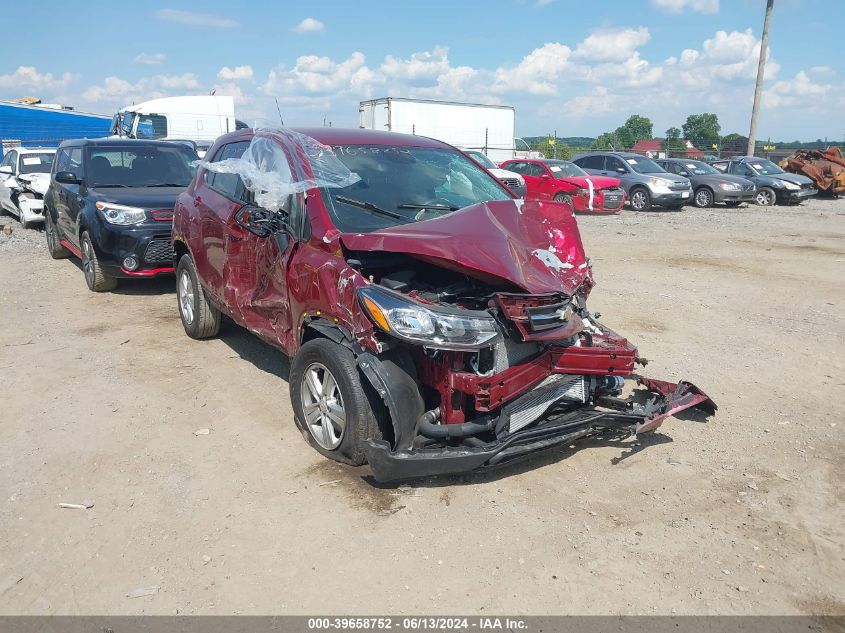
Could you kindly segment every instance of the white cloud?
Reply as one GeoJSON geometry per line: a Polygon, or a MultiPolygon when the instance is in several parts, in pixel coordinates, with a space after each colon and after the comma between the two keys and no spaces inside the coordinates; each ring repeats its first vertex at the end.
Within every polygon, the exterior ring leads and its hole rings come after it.
{"type": "Polygon", "coordinates": [[[815,105],[817,101],[826,96],[834,87],[830,84],[817,84],[810,79],[806,72],[802,70],[797,73],[793,79],[779,81],[763,93],[763,106],[770,108],[789,108],[798,106],[810,108],[815,105]]]}
{"type": "Polygon", "coordinates": [[[118,77],[112,76],[106,77],[102,84],[90,86],[82,93],[82,100],[96,111],[107,111],[112,107],[118,107],[133,103],[161,97],[170,96],[174,93],[195,92],[201,89],[201,85],[196,75],[192,73],[188,73],[180,75],[159,75],[143,78],[134,83],[118,77]]]}
{"type": "Polygon", "coordinates": [[[546,43],[542,47],[535,49],[523,58],[519,64],[514,67],[498,67],[495,72],[495,80],[492,88],[493,92],[505,93],[525,91],[534,95],[557,95],[557,82],[566,68],[572,51],[568,46],[558,43],[546,43]]]}
{"type": "MultiPolygon", "coordinates": [[[[717,31],[712,38],[705,40],[702,45],[702,50],[686,49],[681,53],[680,62],[675,71],[679,79],[685,86],[703,89],[712,85],[724,87],[724,82],[743,83],[756,78],[760,47],[760,42],[749,28],[744,31],[717,31]]],[[[773,79],[781,68],[768,51],[765,72],[765,79],[773,79]]]]}
{"type": "Polygon", "coordinates": [[[404,78],[412,80],[425,79],[434,79],[449,71],[450,67],[448,59],[448,48],[440,46],[435,46],[432,51],[425,51],[413,53],[407,60],[387,55],[380,68],[381,72],[388,77],[404,78]]]}
{"type": "Polygon", "coordinates": [[[616,61],[627,59],[639,48],[652,39],[648,27],[633,28],[595,31],[577,45],[572,59],[582,59],[589,62],[616,61]]]}
{"type": "Polygon", "coordinates": [[[294,27],[293,30],[298,33],[307,33],[320,32],[324,30],[324,23],[314,18],[307,17],[294,27]]]}
{"type": "Polygon", "coordinates": [[[250,80],[253,78],[254,74],[252,67],[249,65],[242,65],[231,68],[225,66],[218,71],[217,76],[219,78],[227,81],[250,80]]]}
{"type": "Polygon", "coordinates": [[[261,91],[269,95],[284,95],[319,94],[330,95],[355,88],[366,90],[367,85],[377,80],[376,74],[365,65],[365,56],[360,52],[354,52],[345,61],[337,62],[326,56],[300,56],[292,68],[288,69],[280,67],[271,71],[266,82],[261,87],[261,91]]]}
{"type": "Polygon", "coordinates": [[[169,9],[160,9],[153,14],[157,19],[186,25],[217,28],[235,28],[241,25],[235,20],[217,15],[188,11],[169,9]]]}
{"type": "Polygon", "coordinates": [[[834,72],[830,66],[822,65],[814,66],[810,68],[808,72],[816,74],[830,74],[834,72]]]}
{"type": "Polygon", "coordinates": [[[164,63],[168,57],[163,53],[148,53],[142,52],[134,57],[132,61],[136,64],[151,65],[156,65],[164,63]]]}
{"type": "Polygon", "coordinates": [[[603,86],[599,87],[587,94],[575,97],[565,102],[562,109],[569,115],[574,117],[595,116],[612,112],[618,100],[610,94],[607,88],[603,86]]]}
{"type": "Polygon", "coordinates": [[[74,74],[67,72],[63,73],[59,78],[50,73],[40,73],[34,66],[19,66],[13,73],[0,75],[0,89],[11,89],[18,90],[25,88],[48,91],[66,88],[76,77],[74,74]]]}
{"type": "Polygon", "coordinates": [[[720,4],[720,0],[651,0],[652,6],[664,11],[671,13],[680,13],[687,9],[699,12],[705,14],[713,14],[719,12],[720,4]]]}

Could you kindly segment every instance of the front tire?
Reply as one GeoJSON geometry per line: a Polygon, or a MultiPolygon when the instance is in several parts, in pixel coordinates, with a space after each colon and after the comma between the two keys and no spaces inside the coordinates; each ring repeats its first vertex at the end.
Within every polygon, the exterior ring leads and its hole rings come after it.
{"type": "Polygon", "coordinates": [[[651,196],[649,191],[644,188],[640,187],[632,190],[630,197],[630,203],[633,210],[638,211],[649,211],[652,206],[651,196]]]}
{"type": "Polygon", "coordinates": [[[52,259],[64,259],[70,257],[72,253],[61,244],[57,229],[52,219],[52,215],[45,209],[45,232],[48,251],[52,259]]]}
{"type": "Polygon", "coordinates": [[[755,198],[756,204],[760,206],[771,206],[775,204],[776,200],[776,195],[773,189],[766,187],[761,187],[757,192],[755,198]]]}
{"type": "Polygon", "coordinates": [[[708,187],[701,187],[694,192],[694,202],[696,207],[701,208],[705,208],[712,207],[714,202],[714,194],[708,187]]]}
{"type": "Polygon", "coordinates": [[[290,376],[290,389],[296,424],[313,448],[330,459],[357,466],[367,463],[362,443],[368,439],[382,439],[377,413],[382,405],[372,390],[368,390],[362,382],[355,358],[349,349],[325,338],[319,338],[306,342],[293,360],[290,376]]]}
{"type": "Polygon", "coordinates": [[[185,331],[188,336],[195,339],[203,339],[216,336],[219,332],[221,320],[221,313],[208,302],[205,293],[199,281],[193,261],[190,255],[184,255],[179,261],[176,272],[177,292],[177,299],[180,317],[185,331]]]}
{"type": "Polygon", "coordinates": [[[108,275],[103,271],[96,254],[93,244],[87,231],[84,231],[81,237],[81,255],[83,271],[86,283],[89,289],[94,292],[104,292],[112,290],[117,286],[117,279],[108,275]]]}
{"type": "Polygon", "coordinates": [[[553,201],[560,203],[567,204],[574,210],[574,205],[572,197],[570,195],[563,193],[558,193],[554,196],[553,201]]]}

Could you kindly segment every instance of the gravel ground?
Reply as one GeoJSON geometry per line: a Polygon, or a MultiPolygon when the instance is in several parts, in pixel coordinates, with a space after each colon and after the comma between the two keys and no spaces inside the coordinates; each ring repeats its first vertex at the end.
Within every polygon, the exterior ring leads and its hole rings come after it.
{"type": "Polygon", "coordinates": [[[607,325],[627,335],[651,361],[645,373],[655,378],[692,381],[709,393],[721,408],[709,422],[668,420],[657,434],[639,442],[586,442],[495,472],[383,488],[369,483],[367,468],[351,469],[325,460],[307,446],[294,427],[287,389],[288,359],[230,323],[216,340],[196,342],[183,335],[170,280],[121,284],[113,294],[88,293],[77,260],[50,260],[41,231],[21,229],[11,217],[12,236],[0,232],[0,369],[4,378],[0,454],[0,614],[268,614],[476,613],[557,614],[845,614],[844,452],[845,200],[814,200],[797,207],[660,211],[578,219],[598,284],[590,300],[607,325]],[[60,502],[93,506],[87,509],[60,508],[60,502]]]}

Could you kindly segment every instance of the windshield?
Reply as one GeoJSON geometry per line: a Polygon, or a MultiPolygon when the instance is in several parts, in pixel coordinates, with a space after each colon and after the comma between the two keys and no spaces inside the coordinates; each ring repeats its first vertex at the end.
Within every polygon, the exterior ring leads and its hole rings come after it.
{"type": "Polygon", "coordinates": [[[508,200],[513,198],[489,175],[456,150],[376,145],[340,145],[332,147],[336,156],[350,171],[358,175],[361,180],[346,187],[321,189],[328,210],[336,227],[343,232],[369,232],[390,226],[411,223],[441,216],[461,208],[485,201],[508,200]]]}
{"type": "Polygon", "coordinates": [[[624,159],[636,172],[644,174],[657,173],[662,173],[666,171],[652,160],[642,157],[628,157],[624,159]]]}
{"type": "Polygon", "coordinates": [[[46,173],[50,173],[54,156],[53,152],[46,153],[24,154],[21,156],[19,174],[46,173]]]}
{"type": "Polygon", "coordinates": [[[774,163],[768,160],[762,159],[764,160],[758,160],[750,161],[746,163],[756,171],[759,175],[772,175],[786,173],[774,163]]]}
{"type": "Polygon", "coordinates": [[[487,169],[494,169],[498,167],[491,159],[481,152],[477,151],[468,151],[467,154],[477,162],[487,169]]]}
{"type": "Polygon", "coordinates": [[[88,179],[91,187],[143,187],[158,186],[187,187],[193,176],[192,162],[197,160],[197,155],[184,145],[154,145],[143,144],[139,145],[89,147],[87,151],[88,179]]]}
{"type": "Polygon", "coordinates": [[[568,161],[546,161],[546,163],[553,174],[555,178],[578,177],[588,176],[587,172],[586,172],[575,164],[568,161]]]}
{"type": "Polygon", "coordinates": [[[687,171],[691,175],[699,175],[720,174],[720,172],[711,166],[700,161],[686,161],[681,164],[683,170],[687,171]]]}

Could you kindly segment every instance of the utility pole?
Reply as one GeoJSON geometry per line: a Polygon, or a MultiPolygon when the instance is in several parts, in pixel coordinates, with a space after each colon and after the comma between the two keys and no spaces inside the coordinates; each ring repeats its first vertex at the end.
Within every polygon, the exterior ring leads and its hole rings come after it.
{"type": "Polygon", "coordinates": [[[755,89],[747,151],[747,155],[753,156],[755,151],[757,127],[757,121],[759,110],[765,67],[766,57],[766,53],[768,46],[768,35],[774,0],[767,0],[761,44],[755,89]]]}

